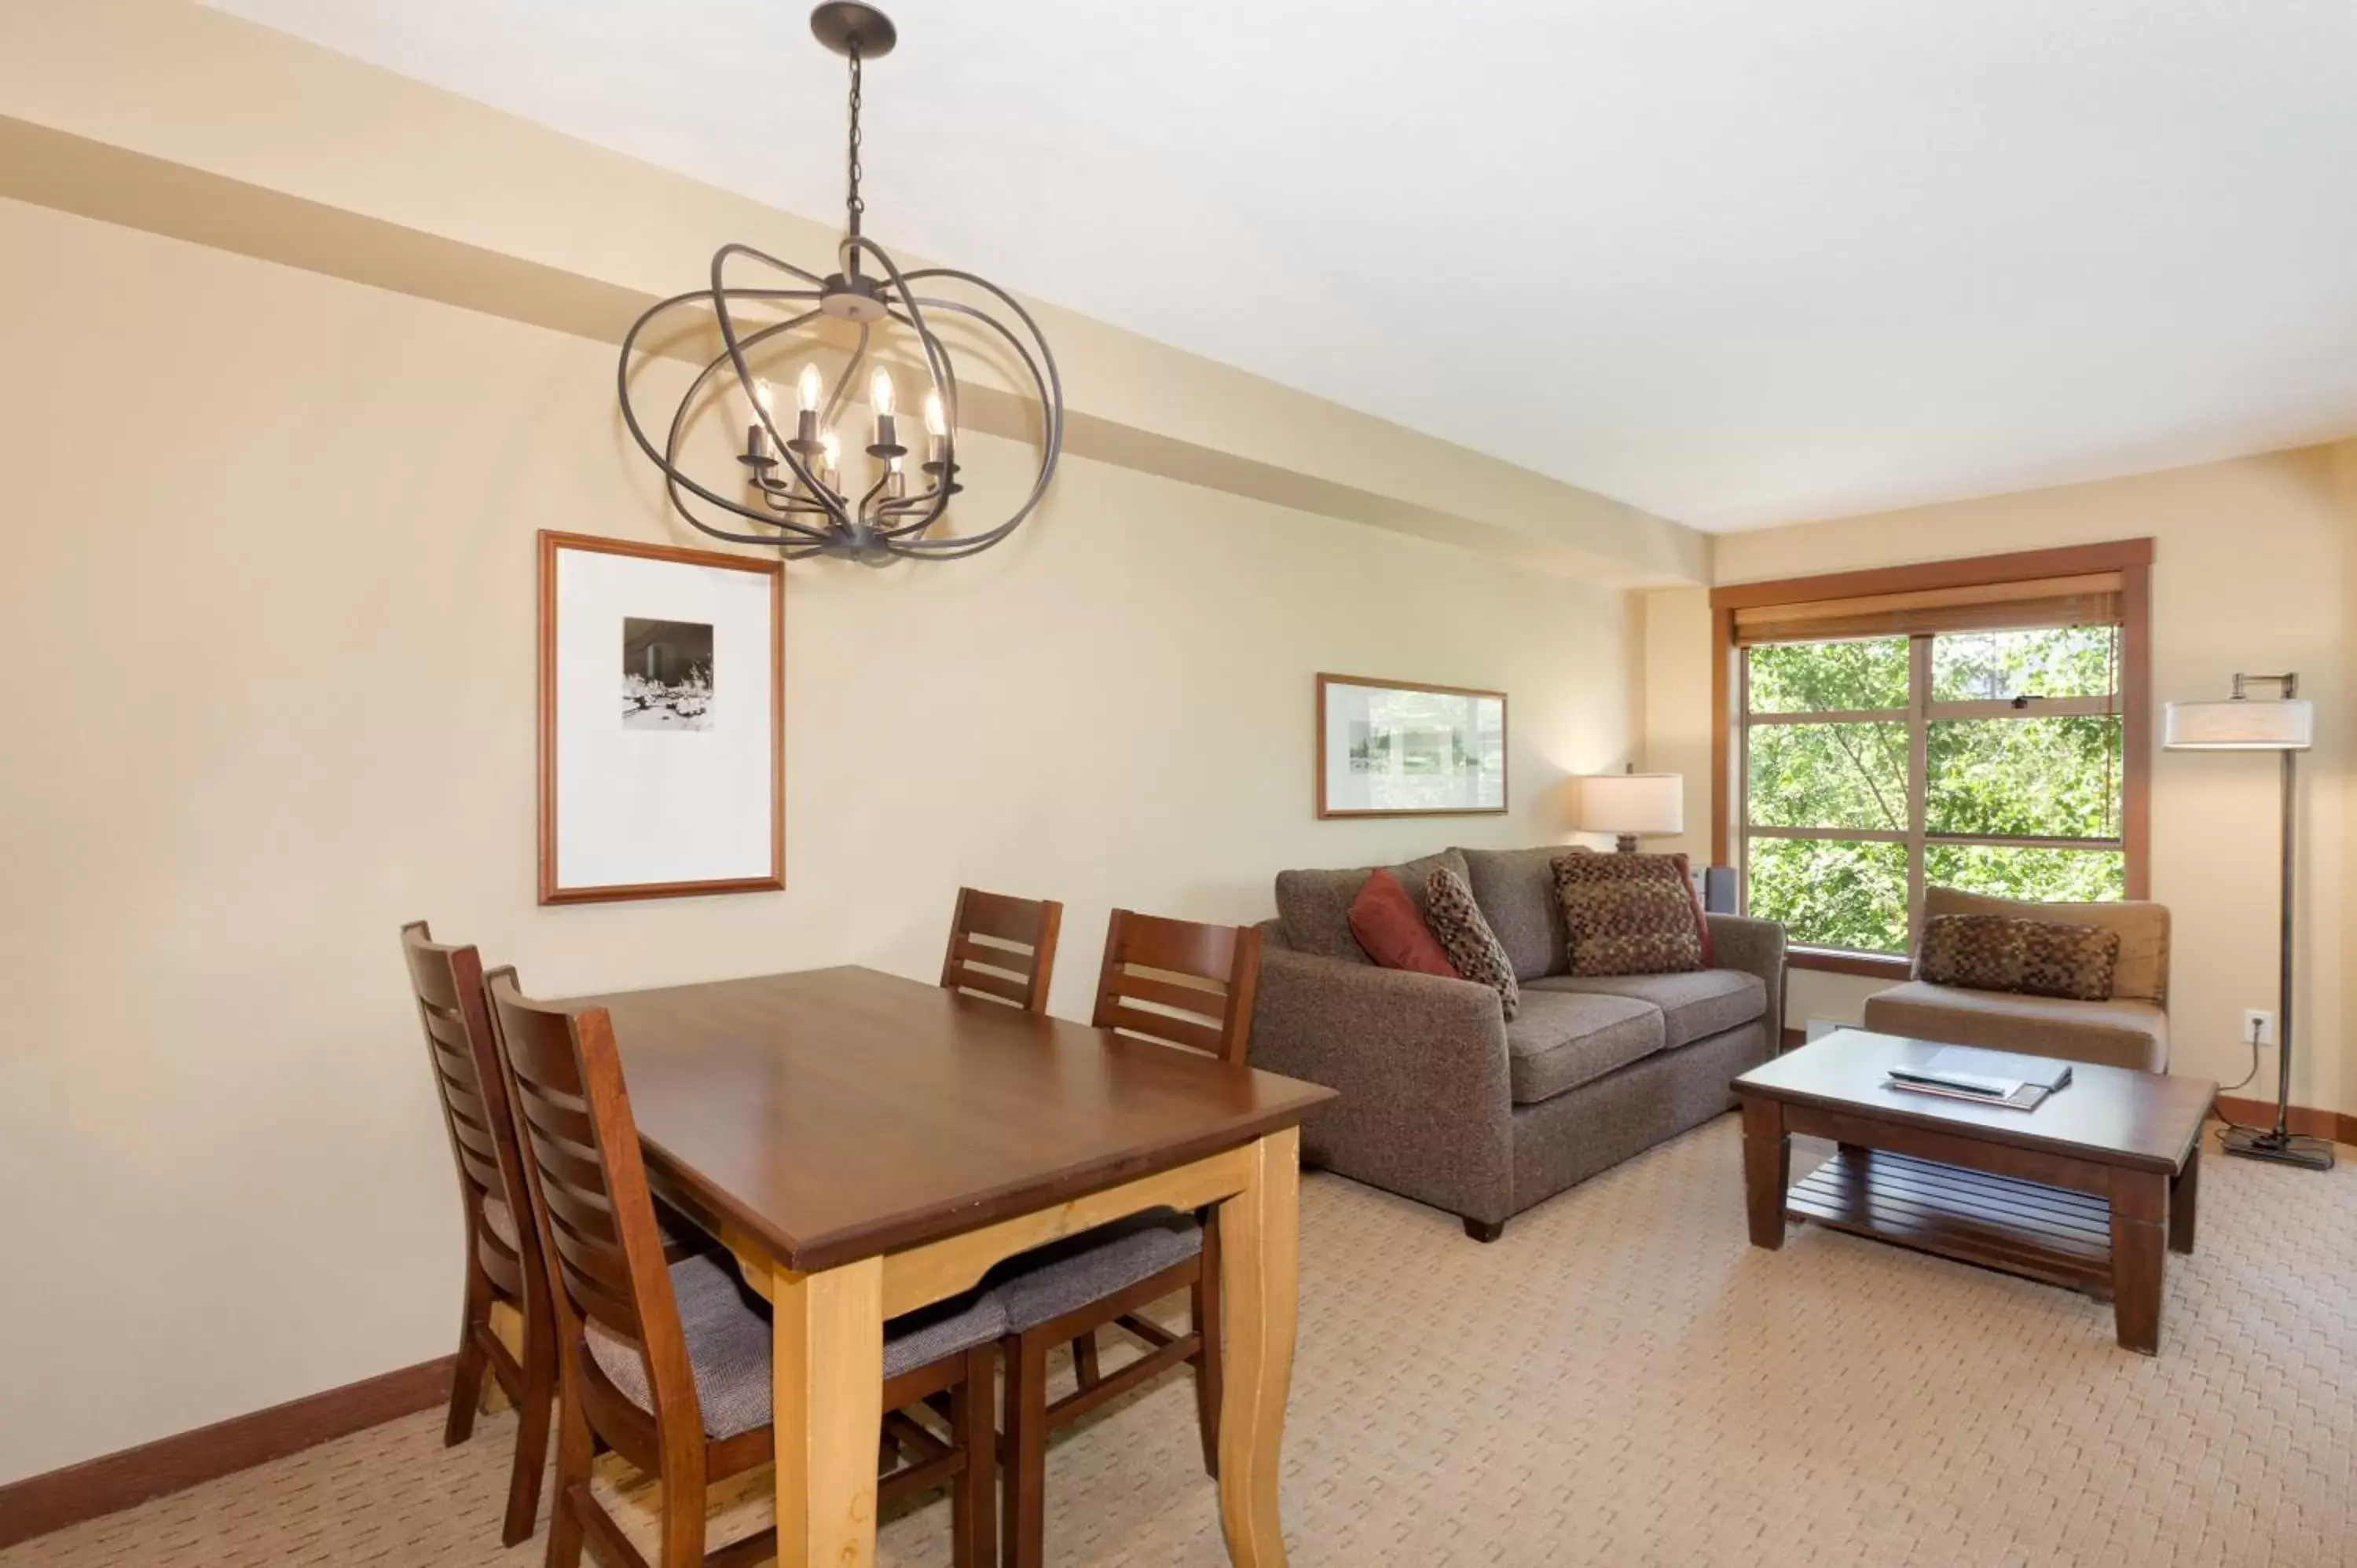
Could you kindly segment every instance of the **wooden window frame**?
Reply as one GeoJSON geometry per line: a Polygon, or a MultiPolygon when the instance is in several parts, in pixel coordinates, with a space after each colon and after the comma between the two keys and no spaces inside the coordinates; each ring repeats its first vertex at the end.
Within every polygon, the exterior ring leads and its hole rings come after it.
{"type": "MultiPolygon", "coordinates": [[[[2155,544],[2147,538],[1940,561],[1895,567],[1723,585],[1712,589],[1712,848],[1714,862],[1735,868],[1743,908],[1748,908],[1748,868],[1735,858],[1735,812],[1744,800],[1743,748],[1736,744],[1737,726],[1744,720],[1746,671],[1736,624],[1738,610],[1831,605],[1837,602],[2115,574],[2120,577],[2120,680],[2117,696],[2122,720],[2121,843],[2126,898],[2149,897],[2150,779],[2152,755],[2150,581],[2155,544]]],[[[1876,719],[1910,723],[1910,779],[1921,775],[1924,727],[1931,718],[1929,671],[1913,667],[1930,658],[1928,638],[1910,642],[1910,707],[1853,714],[1752,716],[1778,722],[1876,719]],[[1915,723],[1917,703],[1925,705],[1924,723],[1915,723]]],[[[1909,957],[1794,947],[1788,959],[1791,967],[1884,979],[1904,979],[1911,969],[1909,957]]],[[[1910,789],[1908,832],[1813,829],[1778,836],[1930,843],[1923,821],[1928,791],[1910,789]]],[[[2093,703],[2059,698],[2040,704],[2040,717],[2092,709],[2093,703]]],[[[2053,848],[2057,841],[1991,839],[1971,834],[1971,842],[2053,848]]],[[[1940,718],[1972,717],[1972,703],[1937,704],[1940,718]]],[[[1922,894],[1910,865],[1910,932],[1922,894]]],[[[2012,710],[2003,703],[1989,704],[1992,717],[2012,710]]]]}

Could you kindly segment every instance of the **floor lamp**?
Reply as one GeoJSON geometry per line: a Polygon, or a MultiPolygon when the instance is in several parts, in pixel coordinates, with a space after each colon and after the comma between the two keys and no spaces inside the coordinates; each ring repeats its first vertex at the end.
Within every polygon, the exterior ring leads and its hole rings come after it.
{"type": "Polygon", "coordinates": [[[2231,699],[2166,703],[2165,749],[2206,751],[2275,751],[2281,755],[2281,834],[2277,1114],[2272,1130],[2229,1125],[2221,1144],[2226,1153],[2322,1170],[2331,1168],[2335,1159],[2330,1141],[2293,1134],[2287,1125],[2293,1043],[2296,789],[2298,754],[2312,746],[2313,705],[2298,697],[2298,674],[2248,675],[2235,673],[2231,699]],[[2246,694],[2253,682],[2278,687],[2277,700],[2254,700],[2246,694]]]}

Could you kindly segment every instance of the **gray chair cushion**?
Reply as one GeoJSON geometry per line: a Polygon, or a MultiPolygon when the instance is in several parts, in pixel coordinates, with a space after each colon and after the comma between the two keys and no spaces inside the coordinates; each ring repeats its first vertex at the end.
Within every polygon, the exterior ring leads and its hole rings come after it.
{"type": "MultiPolygon", "coordinates": [[[[772,1326],[769,1305],[745,1287],[733,1267],[711,1256],[697,1256],[673,1265],[670,1273],[705,1432],[715,1441],[768,1425],[773,1418],[772,1326]]],[[[883,1371],[887,1379],[994,1339],[1006,1332],[1005,1310],[993,1295],[984,1293],[948,1300],[887,1323],[883,1371]]],[[[653,1403],[640,1348],[592,1320],[585,1326],[589,1355],[618,1390],[641,1409],[652,1412],[653,1403]]]]}
{"type": "Polygon", "coordinates": [[[1200,1252],[1202,1232],[1192,1217],[1157,1208],[1078,1235],[1013,1259],[994,1274],[994,1293],[1003,1304],[1009,1331],[1019,1333],[1099,1301],[1200,1252]]]}
{"type": "MultiPolygon", "coordinates": [[[[1371,962],[1350,929],[1347,911],[1373,867],[1337,870],[1294,870],[1279,872],[1275,879],[1275,902],[1286,942],[1295,950],[1322,957],[1360,963],[1371,962]]],[[[1464,876],[1467,869],[1463,856],[1454,849],[1388,868],[1399,878],[1420,915],[1426,911],[1426,886],[1432,870],[1445,866],[1464,876]]]]}
{"type": "Polygon", "coordinates": [[[1562,844],[1507,851],[1467,849],[1461,851],[1475,899],[1514,968],[1518,980],[1523,983],[1567,970],[1568,940],[1564,911],[1555,884],[1552,861],[1574,850],[1562,844]]]}
{"type": "Polygon", "coordinates": [[[1649,1002],[1664,1015],[1667,1048],[1675,1048],[1761,1017],[1767,1007],[1767,990],[1761,977],[1732,970],[1713,970],[1629,976],[1555,976],[1533,983],[1534,990],[1601,993],[1649,1002]]]}
{"type": "Polygon", "coordinates": [[[1595,1079],[1663,1048],[1664,1026],[1661,1010],[1643,1001],[1610,995],[1534,990],[1523,993],[1522,1009],[1505,1026],[1511,1099],[1514,1104],[1535,1104],[1595,1079]]]}

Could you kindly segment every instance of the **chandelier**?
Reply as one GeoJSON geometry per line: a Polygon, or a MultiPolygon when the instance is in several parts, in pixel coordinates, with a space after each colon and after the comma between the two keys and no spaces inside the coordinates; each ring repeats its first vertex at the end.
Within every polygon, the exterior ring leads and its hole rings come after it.
{"type": "Polygon", "coordinates": [[[977,553],[1006,537],[1034,510],[1051,481],[1064,435],[1060,384],[1052,353],[1031,317],[1007,292],[972,274],[937,266],[904,272],[862,229],[861,108],[863,63],[890,52],[898,35],[889,18],[865,4],[824,3],[811,14],[811,29],[821,44],[849,60],[846,223],[835,273],[823,277],[746,244],[727,243],[713,255],[707,287],[662,299],[640,317],[623,341],[617,383],[622,416],[638,446],[662,469],[671,504],[694,527],[722,541],[776,547],[787,560],[825,554],[878,565],[899,559],[952,559],[977,553]],[[933,328],[935,323],[965,322],[1025,371],[1039,403],[1039,461],[1028,494],[986,531],[961,535],[932,532],[963,488],[958,481],[959,381],[949,353],[933,328]],[[723,346],[684,392],[661,446],[651,440],[631,403],[631,370],[641,335],[673,312],[709,309],[723,346]],[[682,440],[701,401],[726,395],[723,370],[732,375],[748,413],[735,483],[699,481],[682,460],[682,440]],[[922,456],[904,439],[901,392],[875,338],[895,340],[906,367],[924,379],[922,456]],[[842,433],[846,406],[865,368],[867,418],[865,464],[846,464],[842,433]],[[795,362],[793,410],[781,413],[759,368],[795,362]],[[784,319],[741,320],[737,310],[748,306],[784,319]],[[840,362],[830,379],[822,360],[840,362]]]}

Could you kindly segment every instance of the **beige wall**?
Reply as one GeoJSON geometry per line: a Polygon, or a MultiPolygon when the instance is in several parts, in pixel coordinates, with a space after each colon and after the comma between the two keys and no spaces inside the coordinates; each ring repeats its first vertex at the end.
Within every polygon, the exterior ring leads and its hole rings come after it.
{"type": "MultiPolygon", "coordinates": [[[[2341,979],[2353,929],[2346,905],[2357,885],[2349,843],[2352,681],[2357,647],[2348,627],[2357,564],[2357,443],[1976,500],[1721,537],[1717,542],[1715,581],[1731,583],[2145,535],[2153,536],[2154,700],[2224,696],[2233,672],[2298,670],[2318,706],[2318,746],[2304,760],[2295,1102],[2357,1112],[2357,1051],[2343,1041],[2352,1004],[2341,979]]],[[[2159,752],[2155,757],[2152,888],[2175,917],[2171,1065],[2232,1083],[2250,1067],[2238,1033],[2244,1007],[2276,1005],[2276,758],[2159,752]]],[[[1648,658],[1647,743],[1692,753],[1708,727],[1706,594],[1688,589],[1643,596],[1648,658]]],[[[1797,1027],[1813,1015],[1851,1022],[1877,983],[1806,973],[1791,985],[1788,1021],[1797,1027]]],[[[2273,1094],[2272,1065],[2245,1094],[2273,1094]]]]}
{"type": "Polygon", "coordinates": [[[447,1352],[458,1303],[455,1189],[394,947],[399,922],[424,915],[552,994],[856,961],[929,979],[960,881],[1068,901],[1056,1010],[1079,1015],[1111,904],[1229,921],[1264,916],[1277,867],[1376,862],[1452,843],[1515,843],[1556,837],[1555,781],[1627,754],[1631,641],[1620,595],[1422,542],[1079,460],[1016,542],[974,562],[930,568],[793,568],[787,605],[788,892],[548,910],[533,905],[533,530],[672,539],[642,462],[618,444],[608,346],[20,204],[0,202],[1,456],[8,561],[0,609],[15,655],[0,813],[0,987],[13,1005],[0,1089],[0,1244],[18,1283],[0,1294],[8,1419],[0,1424],[0,1482],[447,1352]],[[1323,669],[1502,688],[1511,692],[1514,816],[1437,822],[1318,823],[1310,817],[1312,673],[1323,669]]]}

